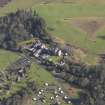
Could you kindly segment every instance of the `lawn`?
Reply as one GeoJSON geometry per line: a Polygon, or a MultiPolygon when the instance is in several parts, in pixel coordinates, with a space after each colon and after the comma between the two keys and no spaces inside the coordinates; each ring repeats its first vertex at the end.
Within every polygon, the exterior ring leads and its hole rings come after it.
{"type": "Polygon", "coordinates": [[[9,65],[14,62],[14,61],[20,57],[21,56],[16,53],[4,50],[0,49],[0,70],[4,69],[9,65]]]}

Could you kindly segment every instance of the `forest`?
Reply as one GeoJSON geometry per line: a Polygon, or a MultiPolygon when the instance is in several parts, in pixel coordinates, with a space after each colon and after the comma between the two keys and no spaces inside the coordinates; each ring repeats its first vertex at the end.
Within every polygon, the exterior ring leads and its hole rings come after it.
{"type": "Polygon", "coordinates": [[[45,27],[46,29],[46,25],[44,19],[38,16],[35,10],[32,14],[32,11],[31,10],[26,12],[27,11],[21,10],[19,10],[15,13],[11,13],[6,16],[2,17],[0,17],[0,46],[3,48],[11,50],[19,50],[19,48],[17,48],[17,43],[31,39],[34,37],[40,37],[40,38],[44,37],[47,33],[45,27]]]}

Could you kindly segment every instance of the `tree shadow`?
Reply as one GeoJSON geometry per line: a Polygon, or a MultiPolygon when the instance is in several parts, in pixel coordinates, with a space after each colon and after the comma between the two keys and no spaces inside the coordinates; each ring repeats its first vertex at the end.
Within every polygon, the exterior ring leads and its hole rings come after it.
{"type": "Polygon", "coordinates": [[[103,40],[105,40],[105,35],[101,35],[103,36],[99,36],[97,37],[103,40]]]}

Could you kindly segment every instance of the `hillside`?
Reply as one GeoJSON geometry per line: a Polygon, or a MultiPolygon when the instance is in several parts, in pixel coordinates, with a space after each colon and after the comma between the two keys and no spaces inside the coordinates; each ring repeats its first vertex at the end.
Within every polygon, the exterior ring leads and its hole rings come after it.
{"type": "Polygon", "coordinates": [[[12,63],[17,59],[22,56],[20,55],[22,54],[17,54],[13,52],[8,51],[1,49],[0,50],[0,72],[3,68],[4,71],[5,69],[8,65],[12,63]],[[12,59],[11,60],[11,58],[12,58],[12,59]]]}
{"type": "Polygon", "coordinates": [[[0,105],[104,105],[105,103],[105,51],[105,14],[105,0],[52,0],[28,0],[27,2],[24,0],[13,0],[3,7],[0,7],[0,105]],[[101,55],[103,59],[101,59],[99,55],[101,55]]]}

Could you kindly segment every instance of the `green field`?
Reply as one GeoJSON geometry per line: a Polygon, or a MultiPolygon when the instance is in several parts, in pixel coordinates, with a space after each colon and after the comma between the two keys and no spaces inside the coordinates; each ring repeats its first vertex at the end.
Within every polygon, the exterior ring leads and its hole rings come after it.
{"type": "Polygon", "coordinates": [[[39,86],[43,86],[45,82],[46,83],[47,82],[51,84],[51,83],[56,83],[55,79],[54,79],[52,75],[44,69],[36,64],[37,63],[33,63],[30,70],[29,70],[28,74],[28,78],[33,81],[37,81],[36,82],[39,86]],[[55,82],[54,82],[54,81],[55,81],[55,82]]]}
{"type": "MultiPolygon", "coordinates": [[[[105,6],[104,4],[98,5],[88,4],[82,5],[84,4],[77,4],[73,5],[69,4],[68,5],[62,4],[48,4],[50,5],[45,6],[47,5],[36,6],[32,8],[37,9],[38,13],[45,18],[48,24],[48,27],[50,27],[54,29],[53,31],[50,31],[51,35],[58,37],[75,46],[86,50],[87,55],[84,59],[92,63],[94,63],[94,61],[90,61],[94,59],[95,61],[95,55],[101,53],[103,53],[105,50],[105,40],[100,39],[96,37],[95,42],[91,40],[88,39],[88,36],[86,32],[82,31],[75,27],[73,27],[70,23],[69,25],[69,21],[67,22],[64,21],[64,19],[69,18],[72,20],[72,19],[85,18],[85,19],[89,17],[95,17],[93,18],[101,17],[99,18],[103,17],[104,19],[105,15],[105,6]]],[[[105,37],[105,33],[104,29],[105,27],[101,28],[103,29],[97,31],[96,34],[98,36],[104,35],[105,37]]]]}
{"type": "Polygon", "coordinates": [[[15,59],[17,59],[21,56],[19,55],[18,55],[15,53],[8,51],[0,49],[0,70],[5,69],[7,66],[15,61],[17,60],[15,59]]]}

